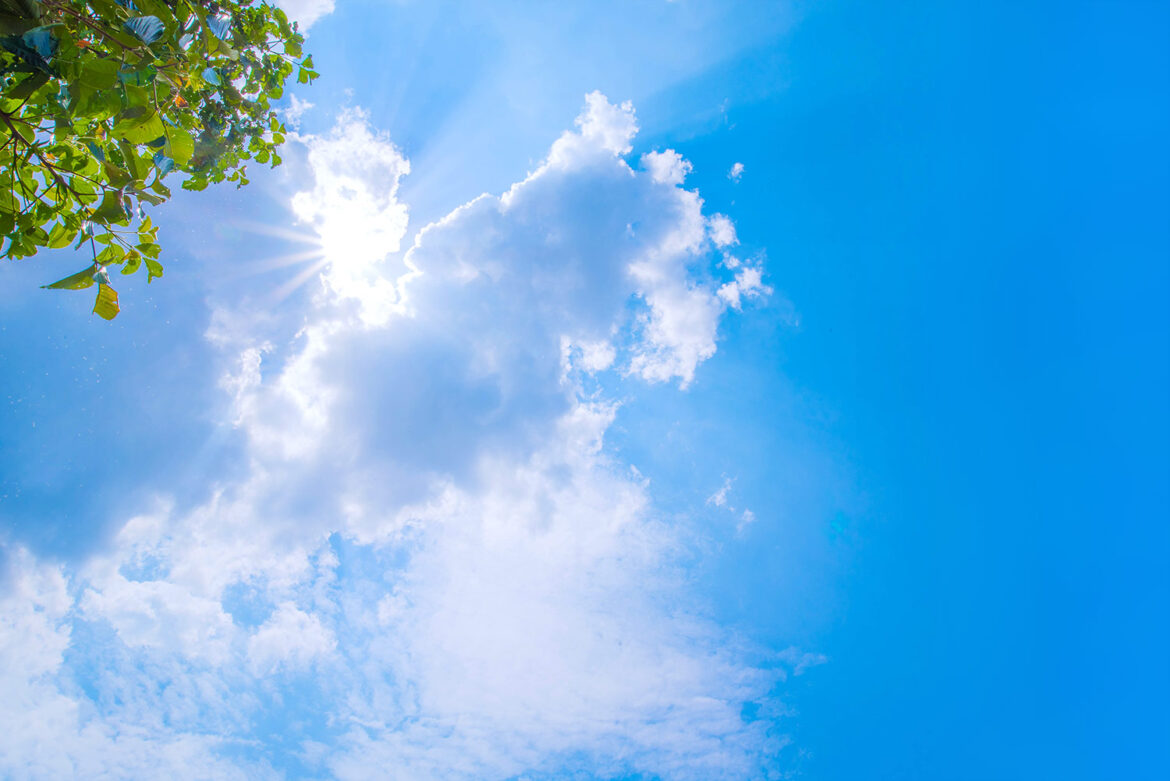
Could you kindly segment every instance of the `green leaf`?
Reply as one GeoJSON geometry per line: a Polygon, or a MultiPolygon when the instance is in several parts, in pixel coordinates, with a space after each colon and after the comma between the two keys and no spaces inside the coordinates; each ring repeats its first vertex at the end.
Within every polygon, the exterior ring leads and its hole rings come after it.
{"type": "Polygon", "coordinates": [[[118,82],[119,63],[116,59],[109,58],[105,59],[95,59],[85,62],[77,83],[96,90],[110,89],[118,82]]]}
{"type": "Polygon", "coordinates": [[[125,28],[145,44],[150,44],[156,41],[162,34],[165,28],[161,20],[154,16],[142,16],[127,20],[124,24],[125,28]]]}
{"type": "Polygon", "coordinates": [[[156,112],[151,111],[140,116],[126,116],[131,109],[122,115],[111,131],[111,135],[117,138],[123,138],[132,143],[143,144],[165,135],[165,128],[161,120],[156,112]]]}
{"type": "Polygon", "coordinates": [[[231,27],[231,21],[230,17],[223,15],[217,15],[208,18],[207,21],[208,26],[216,37],[222,40],[226,40],[230,37],[231,27]]]}
{"type": "MultiPolygon", "coordinates": [[[[215,0],[0,0],[0,107],[13,127],[4,125],[13,154],[0,158],[0,237],[7,237],[0,258],[11,259],[33,256],[41,245],[56,249],[93,242],[104,264],[122,263],[125,274],[147,265],[149,281],[163,274],[156,229],[148,225],[142,206],[163,204],[172,193],[159,179],[170,170],[183,172],[183,189],[200,190],[219,182],[247,183],[246,162],[279,164],[278,150],[286,132],[272,106],[293,79],[311,83],[317,76],[311,57],[304,55],[304,38],[270,0],[215,0]],[[25,23],[5,22],[13,9],[31,10],[25,23]],[[121,226],[133,226],[135,206],[142,229],[123,238],[121,226]],[[128,236],[134,236],[140,245],[126,252],[128,236]],[[41,18],[53,24],[36,27],[41,18]]],[[[117,314],[116,293],[111,289],[101,310],[106,317],[117,314]]],[[[91,271],[58,286],[92,286],[91,271]]]]}
{"type": "Polygon", "coordinates": [[[94,91],[84,86],[80,86],[77,93],[78,97],[75,115],[78,119],[90,118],[103,120],[119,113],[122,108],[121,98],[112,90],[94,91]]]}
{"type": "Polygon", "coordinates": [[[50,232],[47,246],[54,249],[66,247],[70,244],[77,233],[77,228],[68,228],[64,223],[56,223],[50,232]]]}
{"type": "Polygon", "coordinates": [[[22,81],[6,93],[6,97],[19,100],[23,100],[30,97],[35,91],[48,82],[49,78],[49,74],[42,72],[36,72],[22,81]]]}
{"type": "Polygon", "coordinates": [[[26,230],[25,233],[26,237],[34,244],[38,246],[44,246],[48,245],[49,235],[43,228],[37,227],[33,227],[26,230]]]}
{"type": "Polygon", "coordinates": [[[21,39],[28,47],[47,60],[54,56],[59,46],[59,40],[52,30],[52,24],[31,29],[22,35],[21,39]]]}
{"type": "Polygon", "coordinates": [[[143,87],[153,83],[157,75],[157,70],[152,66],[149,65],[138,69],[123,69],[118,71],[117,75],[118,79],[122,84],[143,87]]]}
{"type": "Polygon", "coordinates": [[[94,218],[104,223],[124,223],[129,221],[120,192],[108,191],[103,195],[100,205],[93,213],[94,218]]]}
{"type": "Polygon", "coordinates": [[[187,165],[194,151],[194,140],[190,133],[181,128],[173,127],[166,130],[169,155],[180,168],[187,165]]]}
{"type": "Polygon", "coordinates": [[[0,212],[4,212],[12,214],[17,214],[20,210],[20,205],[12,190],[7,188],[4,188],[0,190],[0,212]]]}
{"type": "Polygon", "coordinates": [[[103,266],[114,265],[122,262],[125,252],[120,246],[114,244],[105,248],[96,257],[95,262],[103,266]]]}
{"type": "Polygon", "coordinates": [[[24,122],[18,122],[15,126],[16,131],[27,144],[33,144],[35,140],[35,129],[24,122]]]}
{"type": "Polygon", "coordinates": [[[94,284],[94,266],[90,265],[83,270],[48,285],[41,286],[42,288],[49,289],[63,289],[78,290],[90,287],[94,284]]]}
{"type": "Polygon", "coordinates": [[[134,181],[143,181],[147,177],[149,170],[149,164],[142,161],[139,157],[136,148],[126,138],[119,141],[119,147],[125,162],[125,168],[129,173],[134,181]]]}
{"type": "Polygon", "coordinates": [[[153,156],[153,161],[158,172],[158,178],[161,178],[175,168],[175,162],[172,158],[166,157],[161,151],[153,156]]]}
{"type": "Polygon", "coordinates": [[[70,186],[72,190],[78,193],[83,204],[88,204],[97,200],[97,189],[94,184],[85,178],[77,177],[70,178],[70,186]]]}
{"type": "Polygon", "coordinates": [[[144,258],[144,260],[148,273],[148,284],[155,278],[161,278],[163,275],[163,267],[161,263],[150,257],[144,258]]]}
{"type": "Polygon", "coordinates": [[[145,112],[154,109],[153,92],[144,88],[131,84],[122,84],[123,96],[128,109],[141,109],[145,112]]]}
{"type": "Polygon", "coordinates": [[[135,273],[142,265],[142,255],[136,251],[132,250],[125,256],[125,262],[121,271],[122,275],[129,275],[135,273]]]}
{"type": "MultiPolygon", "coordinates": [[[[144,201],[153,205],[159,205],[165,202],[166,198],[155,195],[145,191],[138,191],[137,196],[140,201],[144,201]]],[[[151,185],[153,190],[163,186],[157,182],[151,185]]]]}
{"type": "Polygon", "coordinates": [[[50,31],[48,27],[39,27],[28,31],[22,35],[11,35],[0,37],[0,46],[13,54],[16,59],[29,68],[53,76],[57,75],[55,70],[49,62],[49,58],[55,53],[57,46],[57,41],[50,31]]]}
{"type": "Polygon", "coordinates": [[[110,185],[116,188],[120,188],[128,184],[134,180],[134,176],[122,168],[107,160],[103,165],[104,170],[110,185]]]}

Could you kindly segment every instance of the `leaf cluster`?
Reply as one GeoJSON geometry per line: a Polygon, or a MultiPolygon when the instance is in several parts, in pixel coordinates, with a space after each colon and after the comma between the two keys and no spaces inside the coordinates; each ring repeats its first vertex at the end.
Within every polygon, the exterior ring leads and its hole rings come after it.
{"type": "Polygon", "coordinates": [[[247,164],[278,165],[286,130],[273,108],[290,76],[305,84],[316,78],[311,57],[302,55],[303,37],[281,9],[257,0],[0,0],[0,235],[4,236],[3,258],[32,257],[39,248],[89,244],[94,265],[49,287],[77,288],[79,275],[108,287],[108,266],[119,265],[124,275],[145,267],[149,281],[163,274],[157,232],[143,208],[160,205],[173,194],[164,180],[169,174],[183,175],[181,187],[193,191],[224,181],[247,185],[247,164]]]}

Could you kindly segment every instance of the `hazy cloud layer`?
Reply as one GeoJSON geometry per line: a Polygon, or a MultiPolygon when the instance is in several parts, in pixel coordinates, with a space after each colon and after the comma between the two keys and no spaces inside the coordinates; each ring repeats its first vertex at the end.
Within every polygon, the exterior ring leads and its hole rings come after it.
{"type": "MultiPolygon", "coordinates": [[[[396,191],[410,164],[359,112],[344,115],[330,136],[305,138],[312,177],[292,199],[292,209],[323,241],[322,285],[302,328],[283,346],[248,332],[246,319],[222,313],[210,337],[225,350],[222,386],[233,402],[229,421],[247,438],[250,469],[195,508],[165,501],[127,522],[107,552],[70,571],[16,553],[0,615],[0,711],[15,728],[0,736],[0,755],[10,775],[325,776],[364,778],[393,767],[397,778],[493,778],[568,766],[595,773],[639,771],[675,778],[758,777],[785,741],[775,730],[780,708],[770,695],[785,659],[761,669],[755,654],[703,617],[676,565],[689,543],[680,529],[659,519],[648,487],[631,465],[615,462],[602,445],[618,406],[603,390],[605,377],[688,384],[716,348],[719,319],[750,297],[767,294],[758,266],[728,264],[722,254],[737,241],[729,218],[704,214],[702,199],[683,185],[691,165],[671,150],[645,155],[638,170],[625,161],[638,127],[632,108],[593,92],[575,128],[555,140],[543,164],[501,196],[483,195],[421,230],[405,254],[396,254],[409,226],[396,191]]],[[[800,670],[816,661],[794,656],[800,670]]]]}

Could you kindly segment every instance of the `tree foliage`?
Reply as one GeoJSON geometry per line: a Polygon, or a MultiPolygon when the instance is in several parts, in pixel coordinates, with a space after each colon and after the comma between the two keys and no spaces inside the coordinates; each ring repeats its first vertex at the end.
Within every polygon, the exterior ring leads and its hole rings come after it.
{"type": "Polygon", "coordinates": [[[160,205],[172,195],[164,178],[177,173],[183,189],[198,190],[223,180],[246,185],[248,163],[280,165],[278,149],[287,131],[272,107],[291,75],[303,84],[316,78],[311,58],[302,55],[303,37],[280,9],[256,0],[220,0],[202,3],[185,0],[0,0],[0,233],[6,238],[2,255],[10,260],[32,256],[42,247],[63,248],[74,244],[92,254],[93,262],[84,269],[47,287],[74,289],[100,285],[94,311],[108,319],[118,314],[117,296],[109,283],[109,267],[120,266],[122,275],[145,269],[148,282],[163,274],[156,228],[143,208],[160,205]]]}

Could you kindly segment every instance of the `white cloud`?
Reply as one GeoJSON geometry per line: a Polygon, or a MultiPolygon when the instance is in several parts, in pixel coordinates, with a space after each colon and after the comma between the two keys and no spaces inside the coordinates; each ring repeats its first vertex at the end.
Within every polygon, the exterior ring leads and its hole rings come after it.
{"type": "Polygon", "coordinates": [[[575,347],[576,361],[570,355],[570,366],[576,365],[588,372],[594,373],[606,370],[612,367],[617,357],[616,348],[607,340],[587,341],[575,345],[570,341],[566,339],[563,343],[565,349],[573,353],[575,347]]]}
{"type": "MultiPolygon", "coordinates": [[[[328,138],[308,141],[316,186],[297,195],[293,204],[320,232],[330,266],[324,278],[336,299],[358,298],[364,327],[356,329],[325,319],[304,329],[302,350],[253,392],[239,394],[236,411],[259,453],[333,468],[358,460],[398,476],[396,481],[422,487],[431,477],[468,468],[474,459],[477,442],[534,442],[569,402],[560,384],[562,340],[580,348],[579,368],[595,372],[614,365],[649,380],[690,382],[698,365],[715,353],[717,325],[727,304],[713,282],[692,272],[706,263],[707,224],[698,194],[631,169],[618,155],[629,148],[637,125],[630,105],[615,106],[593,92],[577,127],[556,140],[546,163],[499,198],[484,195],[420,231],[400,265],[384,257],[398,248],[405,225],[405,208],[396,202],[396,177],[408,168],[395,149],[350,114],[328,138]],[[374,391],[365,387],[396,366],[417,367],[416,378],[374,391]],[[350,252],[336,225],[349,225],[356,215],[364,215],[360,249],[350,252]],[[441,408],[422,414],[405,412],[434,404],[439,395],[432,379],[449,386],[441,408]],[[623,327],[634,338],[617,345],[611,335],[623,327]],[[645,305],[632,323],[629,318],[631,298],[645,305]],[[360,163],[372,156],[382,160],[384,173],[360,163]],[[372,432],[377,432],[376,453],[368,453],[372,432]]],[[[733,230],[724,216],[719,230],[733,230]]],[[[411,489],[398,502],[417,498],[411,489]]]]}
{"type": "Polygon", "coordinates": [[[722,507],[727,504],[727,497],[733,482],[730,478],[725,477],[723,483],[720,488],[707,499],[707,504],[722,507]]]}
{"type": "Polygon", "coordinates": [[[708,777],[713,770],[748,777],[759,761],[754,752],[771,741],[739,719],[739,704],[765,690],[769,677],[741,666],[713,628],[685,612],[662,613],[674,598],[669,556],[676,541],[668,528],[649,522],[645,486],[617,474],[599,450],[599,440],[612,417],[612,409],[581,405],[559,423],[560,443],[535,453],[525,465],[506,459],[484,464],[486,491],[468,493],[452,488],[416,513],[415,521],[429,530],[426,546],[417,553],[393,599],[380,604],[379,614],[389,630],[356,653],[411,683],[407,709],[411,726],[404,730],[378,706],[402,695],[375,688],[354,718],[366,727],[351,732],[347,751],[331,763],[340,777],[357,777],[389,762],[408,777],[503,777],[579,751],[602,768],[618,752],[634,767],[672,777],[708,777]]]}
{"type": "Polygon", "coordinates": [[[63,653],[69,643],[69,632],[62,622],[72,602],[67,590],[67,584],[60,567],[39,565],[27,551],[17,550],[5,564],[8,571],[3,593],[3,609],[0,613],[0,651],[5,662],[0,668],[4,683],[5,701],[16,699],[10,687],[44,676],[59,667],[63,653]]]}
{"type": "Polygon", "coordinates": [[[778,654],[778,659],[789,665],[794,676],[802,676],[808,669],[828,662],[828,657],[823,654],[810,652],[804,652],[794,647],[789,647],[778,654]]]}
{"type": "Polygon", "coordinates": [[[131,647],[159,648],[205,658],[214,663],[221,663],[226,659],[233,630],[231,621],[218,600],[194,595],[183,587],[164,580],[130,581],[116,573],[109,573],[104,577],[96,577],[90,581],[93,587],[84,594],[79,606],[84,616],[108,621],[124,643],[131,647]]]}
{"type": "Polygon", "coordinates": [[[333,12],[335,5],[334,0],[277,0],[277,5],[287,13],[290,19],[298,22],[300,31],[305,32],[319,19],[333,12]]]}
{"type": "Polygon", "coordinates": [[[304,668],[316,659],[332,652],[336,646],[336,640],[331,630],[323,626],[318,616],[307,613],[299,609],[291,602],[286,601],[281,603],[270,618],[248,641],[247,657],[253,671],[259,674],[270,674],[280,668],[304,668]]]}
{"type": "Polygon", "coordinates": [[[692,164],[674,150],[669,149],[664,152],[651,152],[642,156],[642,165],[645,170],[649,171],[655,182],[675,185],[681,185],[687,175],[692,169],[692,164]]]}
{"type": "MultiPolygon", "coordinates": [[[[592,92],[574,129],[555,140],[543,165],[500,196],[483,195],[421,230],[398,261],[408,214],[396,191],[410,164],[357,113],[346,114],[331,135],[306,139],[312,181],[293,198],[294,211],[322,238],[324,285],[303,325],[285,344],[248,335],[248,317],[217,316],[208,336],[228,354],[221,385],[232,401],[230,418],[246,439],[247,469],[195,508],[160,507],[127,523],[108,550],[80,570],[70,593],[62,576],[40,568],[40,613],[18,601],[3,604],[4,625],[38,638],[39,653],[15,664],[13,691],[45,712],[35,729],[41,740],[75,741],[97,729],[105,738],[88,752],[87,776],[146,757],[156,770],[172,760],[192,763],[177,778],[219,766],[199,761],[218,742],[260,741],[255,724],[281,718],[287,741],[299,741],[309,773],[364,778],[390,767],[406,778],[491,778],[553,769],[564,760],[601,775],[632,771],[673,778],[760,777],[784,742],[769,721],[744,721],[743,704],[766,698],[777,674],[752,666],[753,653],[706,619],[677,568],[686,534],[658,518],[647,484],[630,465],[614,462],[602,446],[619,406],[602,391],[583,392],[584,380],[610,368],[651,381],[691,382],[700,364],[715,353],[718,326],[730,303],[719,286],[734,283],[739,296],[763,292],[758,275],[721,283],[711,246],[732,227],[704,216],[700,195],[680,187],[688,162],[662,153],[634,171],[625,160],[637,129],[633,108],[592,92]],[[78,631],[88,631],[87,657],[65,658],[63,648],[78,631]],[[59,683],[70,675],[88,677],[85,693],[59,683]],[[285,715],[299,696],[315,703],[299,716],[285,715]]],[[[232,768],[253,777],[270,771],[262,759],[232,768]]],[[[0,734],[0,755],[27,757],[0,734]]]]}
{"type": "MultiPolygon", "coordinates": [[[[81,669],[73,668],[66,656],[79,642],[76,631],[83,627],[70,615],[74,600],[61,567],[39,563],[24,549],[8,550],[7,575],[0,601],[0,653],[5,661],[0,667],[0,720],[6,727],[0,735],[0,768],[6,778],[21,779],[99,777],[138,778],[152,777],[245,779],[274,777],[266,762],[232,761],[216,755],[225,738],[173,729],[171,725],[182,722],[185,704],[198,699],[197,689],[209,690],[207,678],[196,681],[178,667],[170,666],[161,680],[147,680],[150,673],[158,674],[157,661],[139,659],[129,666],[114,657],[80,659],[81,669]],[[104,697],[121,700],[126,704],[117,714],[101,714],[107,704],[91,699],[81,686],[102,691],[104,697]],[[143,692],[159,698],[144,708],[143,692]]],[[[91,646],[84,651],[101,652],[108,650],[91,646]]]]}
{"type": "Polygon", "coordinates": [[[744,171],[744,166],[742,162],[737,162],[733,164],[728,173],[728,178],[734,182],[738,183],[742,176],[744,171]]]}
{"type": "Polygon", "coordinates": [[[287,126],[295,129],[299,128],[301,119],[306,112],[314,107],[314,103],[300,99],[297,95],[291,94],[289,100],[289,105],[285,108],[278,110],[283,117],[287,126]]]}
{"type": "Polygon", "coordinates": [[[632,105],[629,101],[617,105],[611,104],[602,93],[595,91],[586,96],[587,109],[575,121],[577,131],[566,131],[552,146],[545,165],[551,168],[571,168],[578,167],[589,161],[628,154],[632,150],[631,142],[638,130],[632,105]]]}
{"type": "Polygon", "coordinates": [[[727,512],[737,517],[735,532],[737,536],[742,536],[746,529],[757,520],[756,514],[750,509],[744,509],[740,512],[730,501],[729,496],[734,482],[732,478],[725,477],[723,483],[718,490],[708,497],[706,501],[708,505],[726,509],[727,512]]]}
{"type": "Polygon", "coordinates": [[[723,248],[737,244],[738,242],[734,226],[730,219],[726,215],[716,214],[711,216],[708,221],[711,238],[717,247],[723,248]]]}
{"type": "MultiPolygon", "coordinates": [[[[771,295],[774,290],[762,282],[762,272],[759,267],[751,266],[745,266],[738,270],[734,279],[722,285],[717,292],[720,298],[732,308],[737,310],[741,308],[743,298],[756,298],[771,295]]],[[[739,266],[738,262],[734,265],[739,266]]]]}
{"type": "Polygon", "coordinates": [[[326,269],[322,277],[328,288],[339,297],[353,299],[359,302],[361,317],[371,324],[384,323],[395,310],[399,295],[392,279],[380,268],[386,256],[398,250],[407,228],[408,208],[397,199],[400,178],[410,173],[410,164],[389,140],[373,131],[361,110],[349,110],[342,116],[329,136],[301,138],[308,148],[308,164],[315,181],[314,189],[297,192],[292,199],[293,212],[319,235],[326,269]]]}

